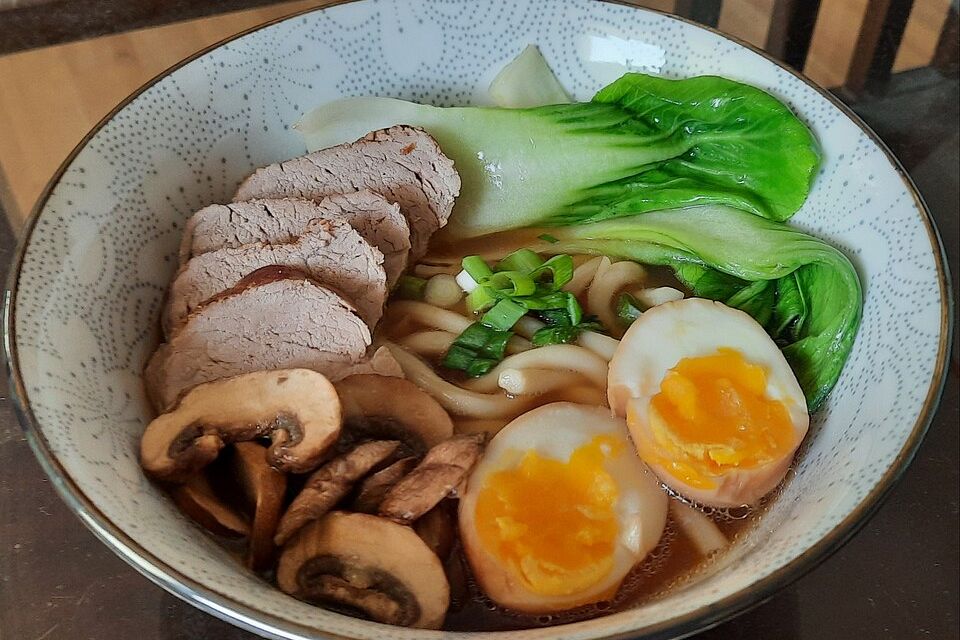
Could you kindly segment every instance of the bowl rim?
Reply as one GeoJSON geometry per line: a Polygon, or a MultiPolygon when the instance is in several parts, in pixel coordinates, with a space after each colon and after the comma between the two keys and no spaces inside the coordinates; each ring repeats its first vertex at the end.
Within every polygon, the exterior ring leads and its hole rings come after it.
{"type": "MultiPolygon", "coordinates": [[[[2,342],[13,408],[29,445],[60,497],[100,541],[146,578],[169,593],[210,614],[253,633],[274,638],[305,640],[320,631],[333,639],[351,640],[344,636],[265,613],[200,584],[150,553],[109,519],[82,491],[53,453],[34,416],[20,368],[15,335],[16,302],[19,280],[28,246],[38,219],[54,189],[79,153],[104,126],[145,91],[189,63],[229,43],[266,28],[311,13],[366,0],[334,0],[322,6],[299,10],[254,26],[220,40],[188,56],[146,81],[101,118],[70,152],[46,184],[23,227],[6,282],[3,301],[2,342]]],[[[675,14],[630,4],[628,0],[597,0],[663,16],[722,37],[766,59],[824,97],[860,129],[881,150],[912,196],[933,250],[940,295],[940,336],[933,375],[921,409],[905,442],[876,485],[842,521],[800,555],[747,588],[685,614],[669,618],[637,630],[596,637],[601,640],[642,636],[651,639],[683,638],[715,626],[756,607],[816,567],[847,543],[875,514],[912,461],[933,420],[945,387],[955,319],[951,277],[941,236],[929,210],[911,177],[880,137],[846,104],[798,71],[791,68],[758,47],[732,35],[675,14]]],[[[441,632],[446,637],[471,637],[475,632],[441,632]]],[[[571,629],[582,623],[573,623],[557,627],[571,629]]],[[[364,622],[383,629],[392,628],[378,623],[364,622]]],[[[524,634],[511,630],[510,637],[524,634]]]]}

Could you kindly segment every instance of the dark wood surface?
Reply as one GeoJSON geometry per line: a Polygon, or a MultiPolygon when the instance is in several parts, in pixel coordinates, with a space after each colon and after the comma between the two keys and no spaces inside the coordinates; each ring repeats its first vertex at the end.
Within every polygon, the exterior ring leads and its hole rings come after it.
{"type": "Polygon", "coordinates": [[[0,55],[12,52],[120,32],[270,4],[275,4],[279,0],[49,0],[42,2],[0,11],[0,55]]]}

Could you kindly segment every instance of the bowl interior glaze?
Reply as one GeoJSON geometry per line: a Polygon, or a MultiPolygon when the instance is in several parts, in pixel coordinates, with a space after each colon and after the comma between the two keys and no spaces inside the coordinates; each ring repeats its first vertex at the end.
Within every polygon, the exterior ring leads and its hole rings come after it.
{"type": "Polygon", "coordinates": [[[700,580],[634,610],[571,625],[509,633],[510,637],[584,639],[650,632],[662,637],[691,631],[751,605],[823,558],[855,529],[905,466],[921,438],[941,387],[949,332],[948,285],[936,233],[909,180],[882,145],[823,92],[754,51],[720,35],[656,12],[591,1],[363,0],[297,16],[254,31],[198,56],[147,86],[103,122],[63,166],[29,225],[7,312],[7,345],[21,416],[39,458],[68,502],[103,540],[152,580],[214,614],[273,638],[304,638],[316,633],[355,638],[440,638],[441,633],[389,628],[336,614],[293,600],[250,573],[188,520],[142,475],[136,458],[139,437],[150,416],[140,378],[141,367],[158,341],[157,319],[185,218],[206,204],[228,200],[238,181],[256,167],[303,153],[303,144],[290,124],[313,105],[341,96],[378,94],[444,105],[482,103],[492,76],[528,43],[537,43],[565,86],[582,100],[629,68],[674,77],[714,73],[760,86],[786,101],[815,131],[823,147],[824,165],[807,202],[791,222],[843,249],[858,268],[866,294],[863,321],[852,355],[826,406],[817,414],[795,470],[764,519],[700,580]]]}

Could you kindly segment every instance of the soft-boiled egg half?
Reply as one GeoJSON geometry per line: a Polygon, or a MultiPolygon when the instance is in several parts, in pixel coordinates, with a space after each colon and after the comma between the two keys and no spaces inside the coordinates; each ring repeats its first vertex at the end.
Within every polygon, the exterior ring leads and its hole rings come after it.
{"type": "Polygon", "coordinates": [[[552,403],[532,410],[511,422],[495,436],[471,476],[459,506],[459,526],[464,549],[476,579],[489,597],[502,606],[527,613],[546,613],[566,610],[612,597],[628,572],[658,544],[666,522],[668,499],[629,441],[625,423],[604,408],[570,403],[552,403]]]}
{"type": "Polygon", "coordinates": [[[781,351],[759,324],[746,313],[709,300],[692,298],[659,305],[643,313],[625,333],[609,367],[608,398],[615,414],[625,417],[639,454],[666,485],[687,498],[708,506],[727,507],[753,504],[780,484],[808,428],[809,420],[804,394],[781,351]]]}

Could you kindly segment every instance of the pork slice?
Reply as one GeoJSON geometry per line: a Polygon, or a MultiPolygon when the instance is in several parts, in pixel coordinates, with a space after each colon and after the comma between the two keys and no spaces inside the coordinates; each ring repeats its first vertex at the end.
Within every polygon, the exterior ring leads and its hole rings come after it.
{"type": "Polygon", "coordinates": [[[172,339],[158,348],[145,367],[145,379],[148,395],[158,411],[166,410],[184,393],[202,383],[254,371],[290,368],[310,368],[336,380],[348,375],[364,360],[371,337],[369,329],[356,313],[353,305],[334,290],[322,285],[300,271],[283,267],[267,267],[250,274],[233,288],[218,295],[194,311],[172,339]]]}
{"type": "Polygon", "coordinates": [[[388,288],[392,288],[406,267],[410,246],[409,227],[398,206],[368,189],[355,192],[330,196],[316,202],[299,198],[266,199],[208,206],[196,212],[187,222],[180,248],[180,264],[185,264],[191,257],[224,248],[237,248],[245,244],[260,243],[274,244],[291,242],[303,233],[308,223],[315,219],[340,220],[350,225],[366,240],[383,253],[388,288]]]}
{"type": "Polygon", "coordinates": [[[309,222],[302,235],[291,242],[276,244],[254,243],[207,252],[189,260],[180,271],[171,285],[162,325],[168,337],[174,334],[192,311],[209,298],[236,285],[244,276],[264,266],[277,265],[301,269],[323,284],[333,287],[354,303],[361,316],[371,329],[380,318],[387,294],[385,270],[382,265],[383,255],[368,243],[350,225],[340,221],[319,219],[309,222]]]}
{"type": "Polygon", "coordinates": [[[259,169],[242,183],[234,197],[234,202],[263,198],[298,197],[317,200],[330,195],[367,189],[377,192],[391,202],[398,204],[409,224],[411,232],[411,252],[414,260],[425,254],[431,235],[446,224],[461,186],[461,182],[451,160],[443,154],[437,142],[422,129],[403,125],[372,132],[355,142],[336,146],[259,169]]]}

